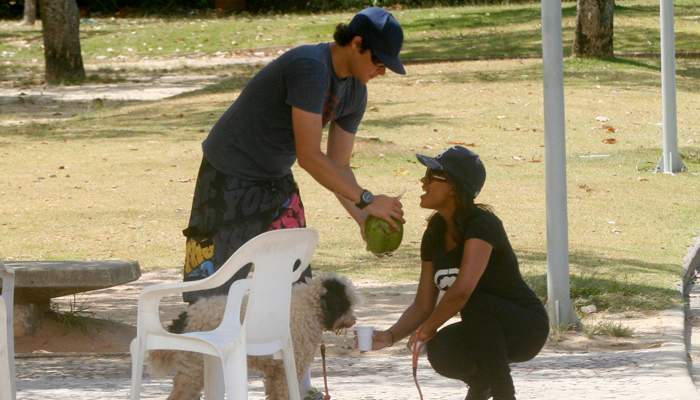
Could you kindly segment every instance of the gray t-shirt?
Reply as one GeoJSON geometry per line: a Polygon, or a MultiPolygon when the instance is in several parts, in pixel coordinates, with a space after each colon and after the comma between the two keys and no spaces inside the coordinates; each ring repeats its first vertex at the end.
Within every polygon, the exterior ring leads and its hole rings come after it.
{"type": "Polygon", "coordinates": [[[329,42],[316,45],[299,46],[287,52],[266,66],[253,77],[230,108],[226,111],[214,126],[202,145],[205,157],[217,169],[229,175],[248,180],[268,180],[277,179],[291,172],[291,168],[297,159],[292,120],[292,107],[322,115],[323,127],[332,120],[349,133],[356,133],[366,108],[367,96],[366,85],[351,77],[340,79],[334,72],[329,42]]]}

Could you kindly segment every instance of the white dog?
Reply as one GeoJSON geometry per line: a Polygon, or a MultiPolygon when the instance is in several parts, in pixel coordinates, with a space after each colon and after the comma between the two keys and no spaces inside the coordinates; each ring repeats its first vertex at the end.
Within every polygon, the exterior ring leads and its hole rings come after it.
{"type": "MultiPolygon", "coordinates": [[[[322,340],[322,335],[325,330],[337,333],[355,324],[354,308],[359,302],[359,298],[352,283],[345,277],[330,275],[293,285],[290,321],[297,375],[300,379],[305,376],[313,360],[315,352],[322,340]]],[[[173,381],[173,389],[167,400],[191,400],[198,399],[203,388],[203,356],[199,353],[164,350],[149,351],[146,361],[149,373],[155,377],[164,377],[173,369],[177,371],[173,381]]],[[[217,296],[200,300],[188,307],[168,330],[175,333],[212,330],[220,324],[226,303],[226,296],[217,296]]],[[[288,400],[289,396],[282,360],[275,360],[270,356],[248,356],[248,367],[265,374],[264,383],[267,398],[273,400],[288,400]]]]}

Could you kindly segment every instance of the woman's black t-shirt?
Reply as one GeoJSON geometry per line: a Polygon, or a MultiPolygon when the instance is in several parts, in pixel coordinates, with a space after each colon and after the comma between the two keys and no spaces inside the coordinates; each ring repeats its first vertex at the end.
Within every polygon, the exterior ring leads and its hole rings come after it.
{"type": "MultiPolygon", "coordinates": [[[[500,219],[491,212],[480,210],[472,214],[467,221],[467,227],[464,241],[474,238],[481,239],[492,245],[493,249],[486,268],[476,287],[474,292],[482,292],[497,296],[520,306],[546,314],[541,301],[523,279],[519,269],[519,264],[500,219]]],[[[446,252],[444,242],[444,237],[429,226],[424,233],[421,246],[421,259],[428,262],[432,262],[434,266],[434,282],[440,290],[447,290],[456,280],[464,253],[464,243],[458,244],[453,250],[446,252]]]]}

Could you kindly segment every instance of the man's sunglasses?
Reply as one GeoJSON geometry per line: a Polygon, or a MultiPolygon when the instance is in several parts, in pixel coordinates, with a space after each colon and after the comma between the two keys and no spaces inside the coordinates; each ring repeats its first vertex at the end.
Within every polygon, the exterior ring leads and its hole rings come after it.
{"type": "Polygon", "coordinates": [[[447,177],[435,174],[433,169],[427,168],[425,176],[426,184],[430,184],[433,180],[446,182],[447,181],[447,177]]]}
{"type": "Polygon", "coordinates": [[[371,61],[374,65],[375,67],[380,68],[385,67],[385,66],[373,51],[370,48],[371,61]]]}

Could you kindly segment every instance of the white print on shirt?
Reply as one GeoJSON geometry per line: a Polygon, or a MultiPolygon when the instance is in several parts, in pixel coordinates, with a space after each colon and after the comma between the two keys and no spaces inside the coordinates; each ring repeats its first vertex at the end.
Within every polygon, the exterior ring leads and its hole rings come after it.
{"type": "Polygon", "coordinates": [[[451,268],[446,270],[442,269],[437,271],[434,276],[434,280],[437,287],[442,290],[446,290],[450,288],[452,284],[456,281],[457,275],[459,272],[459,268],[451,268]]]}

